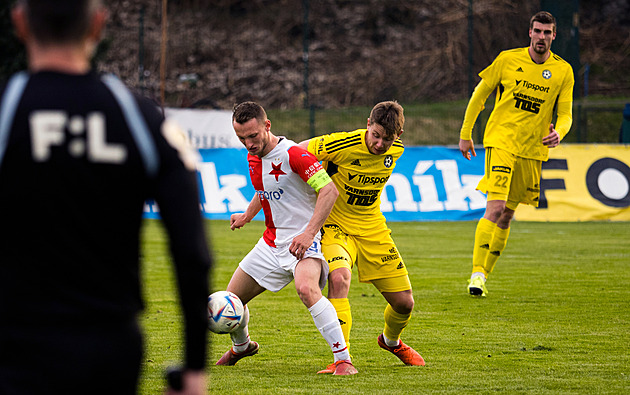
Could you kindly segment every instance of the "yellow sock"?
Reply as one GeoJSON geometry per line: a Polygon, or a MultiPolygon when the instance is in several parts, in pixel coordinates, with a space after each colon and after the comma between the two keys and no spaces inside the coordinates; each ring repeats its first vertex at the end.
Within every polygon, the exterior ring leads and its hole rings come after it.
{"type": "Polygon", "coordinates": [[[348,298],[331,298],[330,301],[336,310],[339,321],[347,347],[350,348],[350,343],[349,338],[352,325],[352,319],[351,310],[348,298]]]}
{"type": "Polygon", "coordinates": [[[485,264],[492,239],[496,228],[497,228],[496,224],[484,218],[481,218],[478,223],[475,234],[475,239],[473,251],[473,267],[472,272],[483,272],[487,277],[488,273],[485,268],[485,264]]]}
{"type": "Polygon", "coordinates": [[[383,333],[387,339],[394,340],[400,339],[400,336],[403,330],[407,325],[411,318],[411,313],[407,314],[401,314],[394,311],[392,307],[388,304],[384,311],[385,325],[383,333]]]}
{"type": "Polygon", "coordinates": [[[505,249],[510,230],[510,228],[504,229],[497,227],[494,233],[494,236],[490,244],[489,252],[487,254],[486,260],[484,265],[484,269],[486,276],[493,271],[493,269],[499,257],[504,249],[505,249]]]}

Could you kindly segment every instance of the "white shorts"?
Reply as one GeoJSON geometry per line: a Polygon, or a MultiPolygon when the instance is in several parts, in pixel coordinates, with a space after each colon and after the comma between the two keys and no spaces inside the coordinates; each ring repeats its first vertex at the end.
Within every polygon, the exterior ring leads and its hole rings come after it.
{"type": "MultiPolygon", "coordinates": [[[[241,269],[255,280],[259,285],[268,290],[274,292],[278,292],[291,282],[294,278],[294,271],[298,261],[296,257],[290,253],[289,249],[290,245],[280,246],[275,248],[268,245],[261,237],[255,246],[243,259],[239,265],[241,269]]],[[[322,268],[319,281],[320,290],[325,287],[329,270],[321,250],[320,234],[318,233],[312,245],[305,253],[304,258],[315,258],[321,260],[322,268]]]]}

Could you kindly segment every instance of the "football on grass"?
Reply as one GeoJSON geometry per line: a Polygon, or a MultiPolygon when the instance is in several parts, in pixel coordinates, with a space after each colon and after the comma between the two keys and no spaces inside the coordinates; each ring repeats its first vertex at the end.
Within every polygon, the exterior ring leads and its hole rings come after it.
{"type": "Polygon", "coordinates": [[[244,310],[243,304],[237,295],[231,292],[225,291],[219,291],[210,295],[208,299],[209,329],[213,332],[220,334],[230,333],[240,326],[243,318],[244,310]]]}

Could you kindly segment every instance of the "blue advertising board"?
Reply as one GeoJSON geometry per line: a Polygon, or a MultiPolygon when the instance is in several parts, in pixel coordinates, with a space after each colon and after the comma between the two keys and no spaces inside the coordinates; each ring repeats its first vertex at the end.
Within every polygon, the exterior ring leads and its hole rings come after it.
{"type": "MultiPolygon", "coordinates": [[[[474,189],[484,172],[484,151],[480,149],[477,156],[470,161],[465,160],[457,148],[441,147],[407,147],[399,160],[381,196],[381,209],[388,221],[474,220],[481,217],[485,209],[486,200],[485,195],[474,189]]],[[[199,149],[202,159],[197,170],[200,189],[201,210],[207,219],[229,219],[231,214],[245,211],[255,192],[248,174],[247,153],[245,149],[231,148],[199,149]]],[[[159,216],[159,208],[149,201],[145,207],[145,218],[155,218],[159,216]]],[[[255,219],[262,220],[262,212],[255,219]]]]}

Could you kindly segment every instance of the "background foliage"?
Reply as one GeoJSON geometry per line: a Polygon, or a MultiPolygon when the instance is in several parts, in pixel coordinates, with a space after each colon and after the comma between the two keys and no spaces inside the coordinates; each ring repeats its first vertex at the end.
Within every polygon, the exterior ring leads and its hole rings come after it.
{"type": "Polygon", "coordinates": [[[23,46],[14,34],[10,16],[10,9],[15,0],[9,0],[0,3],[0,81],[5,79],[9,75],[26,67],[26,58],[23,46]]]}
{"type": "MultiPolygon", "coordinates": [[[[469,92],[468,23],[469,7],[472,3],[473,31],[471,68],[474,78],[501,50],[528,44],[527,30],[530,16],[541,8],[541,1],[475,0],[448,0],[440,2],[389,0],[302,0],[169,0],[167,15],[166,101],[169,106],[216,106],[229,109],[234,102],[251,99],[263,102],[270,108],[301,108],[305,99],[303,48],[308,47],[308,69],[309,103],[320,109],[364,105],[369,106],[378,100],[395,98],[402,102],[442,101],[467,98],[469,92]],[[305,9],[308,22],[305,26],[305,9]]],[[[101,69],[119,74],[129,84],[159,98],[160,76],[160,47],[162,40],[162,0],[112,0],[107,2],[110,16],[106,37],[106,52],[100,65],[101,69]]],[[[589,93],[596,95],[628,96],[630,91],[630,0],[611,0],[604,2],[579,2],[579,15],[574,16],[579,27],[580,57],[583,65],[589,66],[589,93]]],[[[24,64],[23,57],[14,55],[19,48],[11,32],[8,16],[9,0],[0,4],[0,47],[5,53],[0,64],[0,77],[24,64]]],[[[583,80],[585,69],[582,65],[575,73],[583,80]]],[[[561,20],[558,24],[574,24],[573,20],[561,20]]],[[[564,0],[563,5],[578,2],[564,0]]]]}
{"type": "MultiPolygon", "coordinates": [[[[530,16],[541,8],[543,1],[475,0],[415,1],[393,0],[169,0],[166,16],[168,29],[162,41],[162,0],[111,0],[106,2],[110,13],[106,34],[94,62],[100,71],[116,73],[130,86],[166,106],[231,109],[234,103],[246,100],[257,100],[274,114],[274,131],[298,140],[333,131],[362,127],[372,105],[379,100],[397,99],[407,110],[405,144],[455,144],[470,89],[478,80],[477,74],[502,50],[528,44],[527,28],[530,16]],[[163,81],[160,75],[162,42],[166,45],[163,81]],[[469,10],[472,16],[472,38],[469,42],[469,10]]],[[[555,7],[579,4],[579,13],[558,23],[563,26],[576,24],[579,28],[571,33],[579,36],[581,65],[575,69],[580,92],[590,94],[574,102],[574,129],[567,137],[567,142],[617,142],[623,106],[630,98],[630,0],[609,0],[604,2],[564,0],[553,3],[555,7]]],[[[0,79],[25,66],[23,49],[12,34],[9,21],[10,0],[0,3],[0,79]]],[[[474,138],[479,143],[489,110],[482,113],[474,138]]]]}

